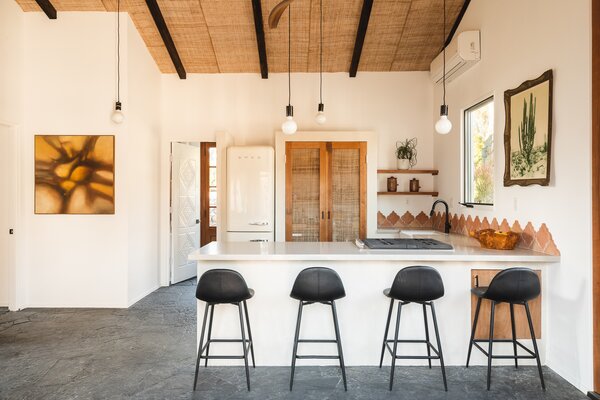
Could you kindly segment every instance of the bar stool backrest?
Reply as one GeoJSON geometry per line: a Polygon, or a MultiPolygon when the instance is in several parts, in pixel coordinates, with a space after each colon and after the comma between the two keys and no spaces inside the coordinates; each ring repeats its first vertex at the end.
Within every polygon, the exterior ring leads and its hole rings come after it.
{"type": "Polygon", "coordinates": [[[321,267],[313,267],[302,270],[298,275],[294,283],[290,296],[295,299],[303,301],[323,302],[336,300],[345,297],[346,293],[341,279],[337,272],[329,268],[321,267]]]}
{"type": "Polygon", "coordinates": [[[494,301],[503,302],[516,303],[528,301],[538,297],[541,291],[540,281],[538,276],[532,269],[519,267],[504,270],[497,274],[492,280],[484,296],[486,298],[494,301]]]}
{"type": "Polygon", "coordinates": [[[427,266],[412,266],[401,269],[397,274],[390,290],[390,297],[404,301],[423,302],[436,300],[444,295],[444,287],[442,279],[438,271],[431,267],[427,266]]]}
{"type": "Polygon", "coordinates": [[[236,303],[248,299],[251,295],[248,287],[242,275],[235,271],[228,269],[212,269],[203,273],[198,282],[196,294],[197,299],[210,303],[236,303]]]}

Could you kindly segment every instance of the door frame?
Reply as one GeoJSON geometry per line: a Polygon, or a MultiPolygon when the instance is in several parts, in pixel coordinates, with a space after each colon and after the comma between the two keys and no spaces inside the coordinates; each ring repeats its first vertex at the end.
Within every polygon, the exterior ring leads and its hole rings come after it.
{"type": "MultiPolygon", "coordinates": [[[[209,224],[209,215],[208,210],[210,207],[209,195],[210,191],[208,188],[210,178],[209,173],[210,169],[209,160],[209,148],[217,148],[217,142],[200,142],[200,244],[202,247],[205,242],[205,238],[208,234],[210,229],[215,229],[215,235],[219,233],[217,227],[212,228],[205,224],[209,224]]],[[[217,179],[217,192],[220,184],[217,179]]],[[[217,207],[219,200],[217,196],[217,207]]],[[[217,208],[217,214],[219,211],[218,206],[217,208]]],[[[217,177],[219,173],[217,168],[217,177]]],[[[217,164],[218,162],[218,155],[217,157],[217,164]]]]}
{"type": "Polygon", "coordinates": [[[592,116],[592,147],[591,151],[592,157],[592,236],[593,250],[592,273],[593,295],[593,372],[594,390],[600,393],[600,1],[592,1],[592,116]]]}
{"type": "Polygon", "coordinates": [[[286,135],[281,131],[276,131],[275,136],[276,178],[275,185],[276,192],[275,211],[276,226],[275,231],[275,241],[285,241],[286,196],[285,155],[287,142],[303,141],[314,142],[367,142],[366,191],[367,210],[366,215],[366,237],[376,235],[377,227],[377,187],[378,183],[377,170],[378,139],[376,133],[371,131],[299,131],[293,135],[286,135]]]}
{"type": "Polygon", "coordinates": [[[24,300],[25,290],[23,285],[24,281],[23,277],[25,272],[23,268],[21,242],[20,237],[25,237],[24,233],[22,220],[21,193],[21,156],[20,154],[21,126],[7,121],[0,120],[0,125],[9,129],[9,134],[13,135],[13,145],[12,151],[14,155],[14,172],[15,176],[14,187],[15,191],[12,198],[14,206],[15,216],[15,224],[14,228],[15,232],[13,239],[14,245],[12,255],[8,258],[10,259],[8,272],[9,276],[9,283],[8,287],[9,293],[9,301],[8,306],[9,310],[14,311],[24,308],[26,304],[24,300]]]}

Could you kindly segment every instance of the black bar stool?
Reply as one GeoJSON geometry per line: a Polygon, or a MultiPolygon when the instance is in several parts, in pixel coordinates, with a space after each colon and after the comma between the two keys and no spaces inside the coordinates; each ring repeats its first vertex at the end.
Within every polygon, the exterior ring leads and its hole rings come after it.
{"type": "Polygon", "coordinates": [[[199,279],[196,294],[196,299],[206,302],[196,365],[194,384],[194,390],[196,390],[200,359],[205,359],[205,368],[209,359],[244,359],[247,387],[250,391],[250,383],[248,363],[248,352],[251,352],[253,368],[255,366],[254,353],[252,337],[248,315],[247,300],[253,297],[254,291],[248,288],[242,275],[235,271],[226,269],[214,269],[205,272],[199,279]],[[216,304],[231,304],[238,307],[242,339],[211,339],[214,308],[216,304]],[[209,355],[210,343],[236,343],[242,343],[243,355],[239,356],[229,356],[209,355]],[[210,321],[208,327],[208,338],[204,345],[204,337],[207,319],[210,310],[210,321]],[[246,339],[242,307],[244,311],[248,333],[248,339],[246,339]]]}
{"type": "Polygon", "coordinates": [[[347,391],[347,386],[344,361],[341,341],[336,309],[335,301],[346,296],[343,284],[338,274],[332,269],[320,267],[312,267],[301,271],[297,277],[293,286],[290,296],[295,299],[299,300],[299,307],[293,349],[290,383],[290,391],[292,391],[296,360],[299,359],[339,359],[345,391],[347,391]],[[305,339],[299,339],[299,335],[302,315],[303,307],[315,303],[325,304],[331,306],[336,338],[335,340],[305,339]],[[338,356],[322,355],[297,355],[298,343],[337,343],[338,356]]]}
{"type": "Polygon", "coordinates": [[[382,366],[386,347],[392,357],[389,390],[392,391],[396,359],[427,359],[431,369],[431,359],[440,359],[444,387],[447,392],[447,384],[441,343],[433,300],[441,298],[444,294],[444,286],[441,276],[434,268],[426,266],[412,266],[404,268],[398,272],[393,282],[392,287],[384,290],[383,294],[391,299],[381,352],[380,369],[382,366]],[[410,303],[422,304],[425,330],[425,340],[398,340],[402,307],[410,303]],[[425,343],[428,356],[406,356],[397,354],[397,343],[425,343]],[[388,339],[388,333],[395,299],[399,302],[398,306],[394,339],[388,339]],[[430,343],[427,313],[427,305],[431,308],[432,317],[437,343],[437,348],[430,343]],[[388,344],[393,342],[393,348],[388,344]],[[431,355],[432,349],[435,355],[431,355]]]}
{"type": "Polygon", "coordinates": [[[488,359],[487,390],[490,390],[492,359],[514,359],[516,368],[518,368],[518,359],[536,359],[542,387],[545,391],[545,384],[533,325],[528,302],[538,297],[541,291],[539,278],[533,270],[526,268],[511,268],[502,271],[495,276],[488,287],[475,287],[471,291],[478,299],[470,339],[466,367],[468,367],[473,345],[482,352],[488,359]],[[511,320],[512,339],[494,339],[494,328],[495,306],[499,303],[509,303],[511,320]],[[532,351],[516,340],[514,312],[514,304],[524,305],[527,317],[534,350],[532,351]],[[475,333],[477,326],[481,303],[483,299],[491,300],[491,309],[489,339],[475,339],[475,333]],[[514,355],[492,355],[493,342],[512,342],[514,355]],[[487,353],[477,342],[487,342],[489,347],[487,353]],[[517,346],[525,350],[529,355],[517,355],[517,346]]]}

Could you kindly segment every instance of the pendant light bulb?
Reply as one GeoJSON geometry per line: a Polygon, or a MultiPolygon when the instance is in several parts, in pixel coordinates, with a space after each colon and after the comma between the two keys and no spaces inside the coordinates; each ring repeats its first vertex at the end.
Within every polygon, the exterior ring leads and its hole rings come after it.
{"type": "Polygon", "coordinates": [[[122,106],[120,102],[116,102],[115,104],[115,108],[111,116],[111,120],[116,124],[121,124],[124,120],[124,115],[122,111],[122,106]]]}
{"type": "Polygon", "coordinates": [[[322,103],[321,102],[318,106],[318,111],[315,117],[316,122],[320,125],[321,125],[325,124],[327,120],[326,116],[324,112],[324,104],[322,103]]]}
{"type": "Polygon", "coordinates": [[[452,124],[448,117],[448,107],[446,103],[446,46],[445,42],[446,38],[446,1],[444,0],[443,7],[443,14],[444,18],[443,25],[443,79],[443,103],[441,107],[440,114],[440,118],[435,125],[435,129],[438,134],[444,135],[449,134],[452,128],[452,124]]]}
{"type": "Polygon", "coordinates": [[[281,127],[284,134],[289,135],[296,133],[298,127],[293,117],[293,106],[289,105],[287,106],[286,107],[286,119],[283,123],[281,127]]]}
{"type": "Polygon", "coordinates": [[[452,124],[450,120],[448,118],[448,106],[444,104],[444,105],[441,106],[440,115],[440,119],[436,122],[435,127],[436,132],[439,134],[445,135],[449,133],[450,132],[452,128],[452,124]]]}

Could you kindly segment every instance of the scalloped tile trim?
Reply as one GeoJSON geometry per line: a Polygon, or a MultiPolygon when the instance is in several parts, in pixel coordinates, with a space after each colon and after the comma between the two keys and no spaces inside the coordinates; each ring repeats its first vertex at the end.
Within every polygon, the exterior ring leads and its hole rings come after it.
{"type": "MultiPolygon", "coordinates": [[[[526,222],[524,229],[521,223],[516,219],[511,225],[506,219],[502,219],[499,223],[498,218],[494,218],[490,221],[486,216],[482,219],[478,216],[473,217],[460,214],[450,214],[451,230],[452,233],[468,236],[470,231],[476,231],[482,229],[495,229],[507,231],[511,230],[520,234],[520,238],[517,247],[531,250],[551,255],[559,256],[560,252],[553,239],[551,232],[545,223],[542,223],[540,227],[536,230],[531,222],[526,222]]],[[[378,212],[378,228],[382,229],[389,228],[433,229],[442,231],[445,217],[445,213],[436,212],[431,218],[423,212],[421,212],[415,216],[408,211],[399,216],[394,210],[389,215],[385,216],[382,212],[378,212]]]]}

